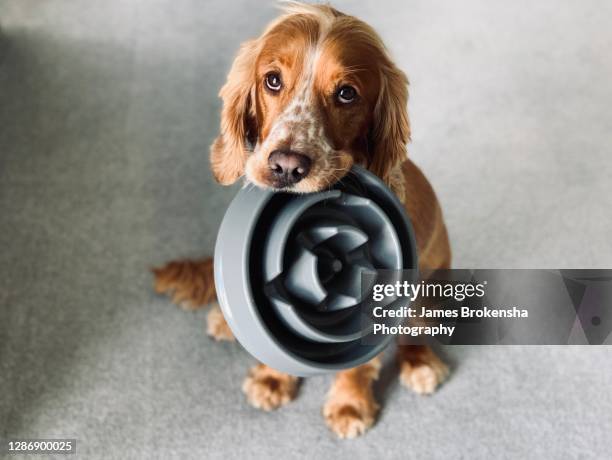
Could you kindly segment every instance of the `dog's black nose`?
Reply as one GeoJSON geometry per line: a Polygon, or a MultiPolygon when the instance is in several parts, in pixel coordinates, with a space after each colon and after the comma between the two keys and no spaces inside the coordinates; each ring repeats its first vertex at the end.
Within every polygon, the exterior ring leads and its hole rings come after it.
{"type": "Polygon", "coordinates": [[[312,162],[310,158],[302,154],[289,150],[275,150],[270,155],[268,161],[272,176],[274,178],[275,186],[284,187],[296,184],[308,175],[312,162]]]}

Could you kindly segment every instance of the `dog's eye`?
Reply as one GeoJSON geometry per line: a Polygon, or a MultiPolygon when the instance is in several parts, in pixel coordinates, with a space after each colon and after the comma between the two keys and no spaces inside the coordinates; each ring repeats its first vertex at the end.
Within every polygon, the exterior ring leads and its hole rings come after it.
{"type": "Polygon", "coordinates": [[[265,78],[265,81],[267,88],[274,92],[279,92],[282,87],[282,83],[281,79],[280,74],[273,72],[272,73],[268,73],[265,78]]]}
{"type": "Polygon", "coordinates": [[[346,85],[339,88],[337,92],[336,96],[339,102],[346,104],[353,102],[357,96],[357,91],[352,86],[346,85]]]}

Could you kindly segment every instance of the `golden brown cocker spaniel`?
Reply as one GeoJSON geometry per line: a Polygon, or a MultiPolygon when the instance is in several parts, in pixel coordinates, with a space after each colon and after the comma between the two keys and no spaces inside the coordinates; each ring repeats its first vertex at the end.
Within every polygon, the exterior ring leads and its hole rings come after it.
{"type": "MultiPolygon", "coordinates": [[[[290,3],[279,18],[271,23],[260,37],[243,44],[220,93],[223,103],[220,134],[211,146],[211,163],[214,176],[222,185],[232,184],[241,177],[257,186],[299,193],[321,191],[344,176],[354,163],[363,165],[386,182],[404,203],[415,230],[421,268],[449,268],[451,253],[442,213],[432,188],[421,172],[406,156],[406,145],[411,136],[407,108],[407,77],[393,63],[377,33],[364,22],[327,6],[290,3]]],[[[340,437],[356,437],[373,425],[378,409],[371,386],[381,370],[380,358],[337,374],[323,409],[327,425],[340,437]]],[[[212,259],[197,261],[178,261],[154,270],[156,291],[173,294],[173,301],[184,306],[195,308],[215,301],[212,259]]],[[[296,396],[297,378],[258,363],[250,371],[242,386],[248,400],[255,407],[270,411],[289,402],[296,396]]],[[[432,393],[448,373],[447,368],[428,346],[399,346],[400,379],[405,385],[422,394],[432,393]]],[[[233,340],[233,336],[216,304],[208,314],[208,333],[217,340],[233,340]]]]}

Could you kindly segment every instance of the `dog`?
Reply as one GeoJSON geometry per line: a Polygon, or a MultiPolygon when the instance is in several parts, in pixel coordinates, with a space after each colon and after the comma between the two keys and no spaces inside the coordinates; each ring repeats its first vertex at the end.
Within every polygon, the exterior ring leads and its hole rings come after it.
{"type": "MultiPolygon", "coordinates": [[[[241,178],[259,187],[294,193],[308,193],[324,190],[346,175],[354,164],[362,165],[382,179],[401,200],[414,226],[420,269],[450,269],[451,251],[442,212],[432,187],[417,166],[407,158],[406,146],[410,139],[410,125],[407,111],[408,79],[393,62],[376,32],[362,21],[328,6],[292,2],[285,6],[282,14],[266,28],[261,36],[242,44],[220,93],[223,104],[220,133],[211,146],[210,161],[214,177],[222,185],[232,184],[241,178]]],[[[352,438],[362,434],[374,424],[379,407],[373,395],[372,387],[381,370],[381,358],[377,357],[366,364],[337,373],[323,408],[323,414],[328,427],[341,438],[352,438]]],[[[175,261],[154,270],[156,292],[171,294],[174,302],[188,308],[197,308],[215,301],[212,259],[175,261]]],[[[420,394],[431,394],[448,375],[448,368],[427,345],[397,346],[401,383],[420,394]]],[[[242,387],[249,404],[267,411],[281,407],[295,398],[299,379],[261,364],[250,368],[242,387]]],[[[217,340],[235,340],[216,303],[207,315],[207,333],[217,340]]]]}

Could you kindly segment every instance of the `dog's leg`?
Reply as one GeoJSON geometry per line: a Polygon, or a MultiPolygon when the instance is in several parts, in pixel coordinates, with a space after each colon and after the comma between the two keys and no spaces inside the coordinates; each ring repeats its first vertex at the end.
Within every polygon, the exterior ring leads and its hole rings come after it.
{"type": "MultiPolygon", "coordinates": [[[[162,267],[153,269],[155,280],[154,284],[156,292],[170,295],[173,302],[187,310],[195,310],[213,302],[216,297],[214,282],[213,261],[212,257],[200,260],[184,260],[171,262],[162,267]]],[[[208,314],[207,319],[207,333],[216,340],[234,340],[234,337],[221,312],[219,306],[215,304],[208,314]]]]}
{"type": "Polygon", "coordinates": [[[355,368],[338,372],[328,394],[323,410],[323,414],[327,424],[332,431],[341,438],[353,438],[362,434],[373,425],[379,408],[374,398],[372,388],[374,381],[378,378],[381,366],[381,359],[377,357],[369,362],[355,368]]]}
{"type": "Polygon", "coordinates": [[[226,321],[218,304],[214,304],[207,315],[207,334],[217,341],[234,341],[235,338],[229,326],[226,321]]]}
{"type": "Polygon", "coordinates": [[[249,370],[248,376],[243,383],[243,391],[247,397],[248,402],[255,407],[266,411],[270,411],[278,408],[288,403],[295,398],[297,391],[299,379],[294,376],[280,372],[264,364],[258,364],[249,370]]]}
{"type": "Polygon", "coordinates": [[[421,345],[398,345],[398,358],[400,369],[400,379],[403,384],[419,394],[427,395],[433,393],[440,383],[444,381],[449,373],[449,369],[432,350],[429,346],[421,345]]]}

